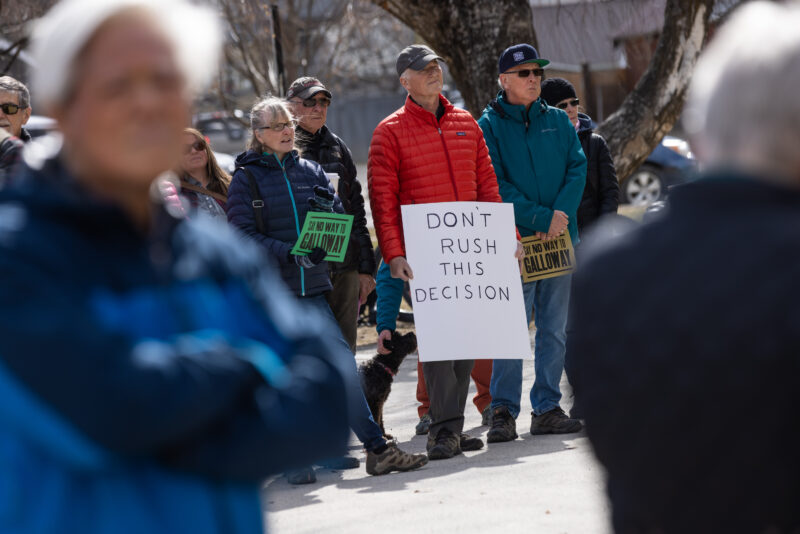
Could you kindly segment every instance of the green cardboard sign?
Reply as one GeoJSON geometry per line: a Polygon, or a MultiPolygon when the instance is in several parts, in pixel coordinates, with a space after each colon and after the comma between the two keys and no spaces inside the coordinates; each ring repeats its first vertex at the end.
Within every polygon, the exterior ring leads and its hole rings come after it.
{"type": "Polygon", "coordinates": [[[308,212],[300,235],[291,252],[296,255],[307,255],[313,248],[320,247],[325,249],[328,253],[324,260],[335,262],[344,262],[353,222],[353,216],[344,214],[313,212],[308,212]]]}

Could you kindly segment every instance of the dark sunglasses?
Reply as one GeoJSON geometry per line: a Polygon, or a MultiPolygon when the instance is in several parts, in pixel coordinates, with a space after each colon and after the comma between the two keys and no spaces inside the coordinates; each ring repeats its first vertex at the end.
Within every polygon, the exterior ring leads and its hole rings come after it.
{"type": "Polygon", "coordinates": [[[542,78],[544,75],[544,69],[537,68],[535,69],[523,69],[509,73],[510,74],[517,74],[518,77],[523,78],[527,78],[532,74],[537,77],[542,78]]]}
{"type": "Polygon", "coordinates": [[[21,109],[25,109],[25,108],[16,104],[6,103],[2,103],[4,104],[0,104],[0,108],[4,114],[9,115],[13,115],[17,113],[21,109]]]}
{"type": "Polygon", "coordinates": [[[206,142],[198,140],[193,143],[189,145],[184,146],[183,149],[184,154],[189,154],[193,149],[196,151],[204,151],[206,147],[206,142]]]}
{"type": "Polygon", "coordinates": [[[302,106],[308,108],[314,108],[318,103],[321,107],[326,108],[331,104],[331,100],[327,98],[313,99],[315,98],[310,98],[302,100],[302,106]]]}
{"type": "Polygon", "coordinates": [[[568,106],[569,105],[576,107],[578,107],[580,103],[580,100],[576,98],[572,100],[564,102],[561,102],[556,105],[559,109],[565,110],[568,106]]]}

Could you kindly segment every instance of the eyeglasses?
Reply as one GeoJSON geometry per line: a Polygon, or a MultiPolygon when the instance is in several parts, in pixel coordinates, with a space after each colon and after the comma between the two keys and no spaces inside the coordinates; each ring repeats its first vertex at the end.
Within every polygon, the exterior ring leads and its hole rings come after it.
{"type": "Polygon", "coordinates": [[[183,154],[189,154],[192,150],[199,151],[204,151],[206,147],[206,142],[198,140],[193,143],[189,145],[183,146],[183,154]]]}
{"type": "Polygon", "coordinates": [[[509,74],[517,74],[518,77],[523,78],[527,78],[532,74],[537,77],[542,78],[544,75],[544,69],[540,68],[534,69],[523,69],[506,73],[509,74]]]}
{"type": "Polygon", "coordinates": [[[16,104],[8,103],[0,104],[0,108],[4,114],[9,115],[13,115],[17,113],[20,109],[24,109],[28,106],[23,107],[16,104]]]}
{"type": "Polygon", "coordinates": [[[321,98],[319,99],[310,98],[302,100],[302,106],[308,108],[312,108],[316,106],[316,105],[320,105],[321,107],[326,108],[331,104],[331,100],[328,98],[321,98]]]}
{"type": "Polygon", "coordinates": [[[294,129],[297,123],[295,120],[291,120],[287,122],[276,122],[270,125],[256,128],[258,130],[269,129],[276,132],[280,132],[287,128],[294,129]]]}
{"type": "Polygon", "coordinates": [[[561,102],[557,104],[556,105],[557,108],[564,110],[570,105],[574,107],[578,107],[580,103],[580,101],[578,98],[568,101],[561,102]]]}

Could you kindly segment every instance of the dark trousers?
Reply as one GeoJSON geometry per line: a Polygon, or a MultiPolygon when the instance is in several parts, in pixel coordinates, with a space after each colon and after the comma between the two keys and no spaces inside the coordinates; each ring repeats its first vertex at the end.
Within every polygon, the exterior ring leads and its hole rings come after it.
{"type": "Polygon", "coordinates": [[[357,340],[357,326],[359,306],[359,277],[357,269],[331,273],[331,281],[334,289],[325,296],[344,338],[350,347],[351,352],[355,353],[357,340]]]}
{"type": "Polygon", "coordinates": [[[468,394],[470,376],[473,366],[474,360],[451,360],[449,361],[423,362],[422,367],[427,387],[430,404],[429,413],[432,419],[432,423],[430,427],[430,436],[436,437],[439,431],[445,428],[458,435],[463,431],[464,419],[464,411],[468,394]]]}

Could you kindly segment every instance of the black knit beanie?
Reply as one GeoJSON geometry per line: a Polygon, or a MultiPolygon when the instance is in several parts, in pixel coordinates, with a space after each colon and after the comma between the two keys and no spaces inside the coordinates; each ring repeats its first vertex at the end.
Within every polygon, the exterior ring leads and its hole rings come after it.
{"type": "Polygon", "coordinates": [[[541,96],[549,106],[553,106],[562,101],[569,98],[576,98],[577,95],[573,86],[570,82],[562,78],[549,78],[544,80],[541,86],[541,96]]]}

